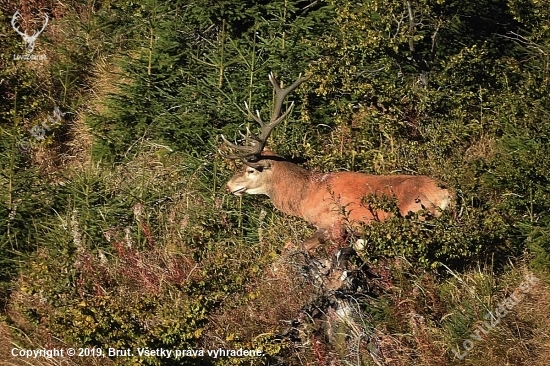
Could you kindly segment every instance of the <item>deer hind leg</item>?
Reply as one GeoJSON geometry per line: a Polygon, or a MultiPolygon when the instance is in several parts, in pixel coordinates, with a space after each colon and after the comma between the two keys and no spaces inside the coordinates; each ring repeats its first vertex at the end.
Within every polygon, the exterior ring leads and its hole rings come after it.
{"type": "Polygon", "coordinates": [[[315,251],[320,245],[330,243],[330,248],[326,248],[331,253],[335,252],[341,247],[345,246],[346,240],[347,239],[344,227],[340,224],[336,224],[327,229],[323,228],[318,229],[313,236],[307,239],[303,243],[303,248],[308,252],[315,251]]]}
{"type": "Polygon", "coordinates": [[[316,249],[317,248],[321,245],[329,241],[330,237],[329,232],[325,229],[320,229],[314,233],[314,235],[307,239],[303,241],[303,248],[308,252],[309,252],[316,249]]]}

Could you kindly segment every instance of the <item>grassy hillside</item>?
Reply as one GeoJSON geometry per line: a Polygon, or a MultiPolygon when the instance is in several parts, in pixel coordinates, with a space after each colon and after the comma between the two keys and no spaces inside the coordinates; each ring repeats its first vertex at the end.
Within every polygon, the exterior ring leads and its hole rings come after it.
{"type": "Polygon", "coordinates": [[[0,1],[0,364],[27,365],[547,365],[550,361],[550,141],[550,6],[540,0],[434,1],[373,0],[369,2],[289,0],[263,1],[75,1],[0,1]],[[299,250],[301,243],[315,232],[305,221],[279,213],[265,196],[230,196],[224,188],[237,166],[223,156],[222,134],[234,141],[248,127],[255,132],[259,126],[246,117],[244,102],[268,116],[274,97],[267,75],[273,71],[287,86],[302,73],[309,78],[288,98],[297,104],[292,114],[273,133],[268,147],[311,171],[358,171],[366,173],[428,175],[446,184],[457,195],[454,204],[441,217],[424,220],[417,215],[398,216],[349,235],[347,245],[363,238],[345,287],[332,288],[321,281],[335,247],[330,243],[309,256],[299,250]],[[39,30],[31,54],[20,32],[39,30]],[[51,357],[31,351],[56,349],[65,353],[51,357]],[[66,356],[69,348],[77,350],[76,357],[66,356]],[[230,353],[241,349],[262,354],[230,353]]]}

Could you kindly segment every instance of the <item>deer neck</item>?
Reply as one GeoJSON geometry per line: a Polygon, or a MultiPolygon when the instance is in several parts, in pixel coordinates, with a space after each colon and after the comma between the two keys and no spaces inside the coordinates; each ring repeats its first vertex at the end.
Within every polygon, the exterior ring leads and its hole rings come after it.
{"type": "Polygon", "coordinates": [[[292,163],[285,161],[276,161],[272,167],[273,172],[269,192],[269,196],[274,206],[281,211],[294,216],[302,217],[302,205],[304,201],[308,197],[308,193],[311,189],[310,172],[292,163]]]}

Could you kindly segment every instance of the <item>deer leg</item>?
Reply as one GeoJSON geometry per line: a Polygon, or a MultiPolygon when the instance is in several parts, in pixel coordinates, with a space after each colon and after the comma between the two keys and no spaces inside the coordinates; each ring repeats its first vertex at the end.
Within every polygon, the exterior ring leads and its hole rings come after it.
{"type": "Polygon", "coordinates": [[[320,229],[314,233],[314,235],[307,239],[303,241],[303,248],[308,252],[315,249],[326,242],[329,238],[329,234],[327,230],[325,229],[320,229]]]}
{"type": "Polygon", "coordinates": [[[336,251],[340,248],[345,247],[346,245],[347,240],[348,236],[344,227],[344,226],[339,223],[333,225],[330,230],[330,238],[334,244],[333,250],[336,251]]]}

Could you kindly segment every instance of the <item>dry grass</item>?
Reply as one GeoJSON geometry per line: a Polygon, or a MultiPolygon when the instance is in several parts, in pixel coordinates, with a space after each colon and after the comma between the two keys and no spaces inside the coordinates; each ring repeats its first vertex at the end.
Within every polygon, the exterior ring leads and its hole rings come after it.
{"type": "MultiPolygon", "coordinates": [[[[451,291],[441,292],[442,283],[430,274],[415,275],[409,264],[404,266],[402,262],[398,260],[372,269],[376,271],[392,265],[392,276],[383,275],[384,281],[379,282],[386,294],[382,296],[390,301],[386,309],[386,320],[375,322],[370,351],[374,364],[399,366],[418,365],[426,366],[439,365],[470,365],[483,366],[506,365],[547,365],[549,361],[550,327],[550,320],[547,315],[550,308],[550,293],[548,284],[542,281],[528,293],[525,298],[508,313],[501,323],[480,340],[474,341],[474,347],[463,360],[456,359],[451,351],[456,345],[449,344],[449,333],[453,329],[442,326],[442,321],[457,311],[475,311],[474,318],[478,318],[480,323],[487,312],[486,307],[493,309],[502,300],[514,291],[529,271],[527,267],[511,268],[498,278],[490,270],[466,272],[458,275],[461,279],[451,291]],[[464,310],[463,305],[472,302],[479,304],[470,310],[464,310]],[[491,292],[490,299],[486,297],[483,288],[491,292]]],[[[472,333],[479,324],[477,322],[470,326],[472,333]]],[[[540,274],[541,281],[545,274],[540,274]]]]}
{"type": "Polygon", "coordinates": [[[306,282],[298,271],[291,259],[283,261],[277,261],[276,265],[271,266],[248,280],[244,296],[237,299],[229,300],[213,315],[203,337],[206,348],[231,348],[234,340],[246,344],[253,344],[255,339],[259,336],[280,334],[289,327],[292,320],[298,318],[302,307],[307,304],[315,290],[312,285],[306,282]]]}
{"type": "MultiPolygon", "coordinates": [[[[473,348],[468,354],[464,361],[455,360],[454,364],[461,365],[491,366],[500,365],[528,366],[533,365],[548,365],[550,361],[550,320],[547,315],[550,310],[550,290],[549,285],[541,282],[530,290],[523,300],[518,303],[482,341],[476,341],[473,348]]],[[[513,292],[514,288],[506,294],[513,292]]]]}
{"type": "Polygon", "coordinates": [[[481,136],[478,140],[474,141],[471,145],[465,152],[464,156],[465,160],[470,161],[477,159],[489,159],[493,157],[495,152],[495,138],[486,136],[481,136]]]}
{"type": "Polygon", "coordinates": [[[37,154],[38,159],[42,153],[45,157],[37,161],[41,165],[48,162],[56,162],[65,169],[80,168],[87,166],[91,163],[91,152],[93,141],[93,137],[85,121],[85,116],[89,114],[101,114],[105,111],[104,102],[109,95],[115,94],[118,90],[118,83],[122,82],[119,71],[120,71],[115,62],[108,62],[105,57],[98,56],[92,67],[90,84],[85,104],[65,121],[66,125],[63,131],[64,133],[52,147],[40,150],[37,154]]]}
{"type": "MultiPolygon", "coordinates": [[[[55,130],[54,137],[48,144],[38,143],[31,153],[31,161],[45,173],[56,172],[73,167],[78,168],[90,164],[93,138],[83,116],[91,114],[101,114],[105,112],[105,101],[109,95],[116,93],[120,84],[125,82],[116,61],[95,53],[94,42],[101,42],[80,29],[68,28],[64,16],[76,17],[85,25],[91,15],[86,7],[74,8],[53,1],[37,0],[35,1],[22,1],[18,8],[23,16],[21,20],[23,28],[33,29],[34,23],[43,21],[41,9],[50,9],[50,20],[42,36],[38,39],[34,53],[47,56],[45,60],[38,62],[21,62],[20,66],[37,75],[37,88],[42,91],[48,100],[55,98],[51,103],[58,105],[67,99],[80,100],[76,110],[65,116],[60,128],[55,130]],[[70,73],[74,61],[70,57],[86,51],[92,60],[89,75],[80,75],[79,83],[87,84],[82,88],[76,88],[72,83],[71,76],[67,77],[64,73],[70,73]],[[89,49],[76,49],[75,37],[85,37],[89,49]],[[54,63],[61,63],[66,69],[55,75],[50,74],[54,63]],[[63,52],[52,52],[57,48],[53,45],[62,45],[63,52]],[[55,85],[55,83],[63,85],[65,89],[55,85]]],[[[41,115],[35,117],[31,120],[22,121],[25,131],[43,122],[51,111],[44,111],[41,115]]],[[[15,7],[6,4],[7,10],[15,12],[15,7]]],[[[67,112],[67,106],[63,105],[61,108],[63,112],[67,112]]]]}

